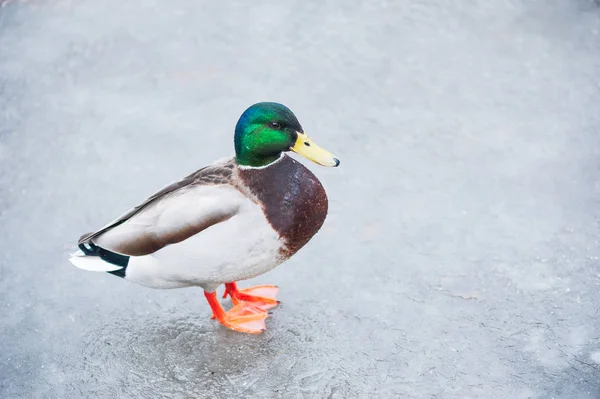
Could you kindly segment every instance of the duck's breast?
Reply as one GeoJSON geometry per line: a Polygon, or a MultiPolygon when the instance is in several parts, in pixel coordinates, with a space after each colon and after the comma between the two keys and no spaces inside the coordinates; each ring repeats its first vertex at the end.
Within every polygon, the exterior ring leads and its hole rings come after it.
{"type": "Polygon", "coordinates": [[[286,258],[290,257],[306,244],[321,228],[326,218],[328,209],[328,200],[325,190],[315,175],[301,163],[284,154],[282,159],[270,166],[258,169],[240,169],[239,175],[242,182],[258,201],[262,208],[267,221],[280,236],[285,245],[281,249],[282,255],[286,258]]]}

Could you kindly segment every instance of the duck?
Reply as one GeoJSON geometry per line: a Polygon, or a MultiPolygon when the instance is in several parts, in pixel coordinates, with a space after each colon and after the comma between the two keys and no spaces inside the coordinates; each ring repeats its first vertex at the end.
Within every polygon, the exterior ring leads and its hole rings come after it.
{"type": "Polygon", "coordinates": [[[306,134],[293,112],[286,106],[273,102],[261,102],[251,106],[243,112],[234,129],[234,156],[219,160],[165,187],[129,211],[96,231],[82,235],[77,243],[79,250],[68,259],[75,267],[85,270],[108,273],[133,283],[158,290],[200,286],[212,311],[212,318],[231,330],[244,333],[259,334],[266,330],[265,321],[272,309],[281,303],[276,298],[279,288],[273,285],[262,285],[240,289],[237,283],[263,274],[277,267],[298,252],[323,227],[328,211],[328,197],[320,181],[307,167],[286,153],[293,152],[321,166],[336,167],[341,163],[333,154],[319,146],[306,134]],[[221,285],[225,286],[223,298],[230,297],[232,306],[227,312],[219,301],[216,291],[221,285]]]}

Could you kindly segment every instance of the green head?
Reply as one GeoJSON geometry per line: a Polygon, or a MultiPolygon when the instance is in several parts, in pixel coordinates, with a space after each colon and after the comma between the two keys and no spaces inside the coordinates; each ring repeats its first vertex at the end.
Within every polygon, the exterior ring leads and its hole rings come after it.
{"type": "Polygon", "coordinates": [[[340,162],[333,155],[319,147],[305,135],[301,126],[294,114],[288,108],[281,104],[268,102],[254,104],[243,113],[236,126],[234,140],[237,163],[244,166],[259,167],[265,166],[277,160],[283,152],[292,150],[309,159],[324,166],[337,166],[340,162]]]}

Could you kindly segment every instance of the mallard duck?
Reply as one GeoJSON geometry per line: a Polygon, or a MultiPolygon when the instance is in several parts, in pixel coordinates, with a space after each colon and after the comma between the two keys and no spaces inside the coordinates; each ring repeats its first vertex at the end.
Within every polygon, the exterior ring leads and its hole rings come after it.
{"type": "Polygon", "coordinates": [[[323,186],[311,171],[285,153],[292,151],[322,166],[337,167],[341,162],[329,152],[316,145],[306,134],[292,111],[282,104],[266,102],[253,105],[244,112],[237,123],[234,136],[235,157],[215,162],[164,188],[136,207],[97,231],[83,235],[78,241],[79,251],[70,258],[71,263],[81,269],[106,272],[144,286],[161,289],[197,286],[202,288],[216,320],[226,327],[244,333],[262,333],[269,310],[277,305],[277,287],[268,284],[239,290],[236,282],[266,273],[291,257],[313,237],[324,223],[328,210],[328,199],[323,186]],[[234,306],[226,312],[217,298],[216,289],[225,284],[224,298],[229,295],[234,306]]]}

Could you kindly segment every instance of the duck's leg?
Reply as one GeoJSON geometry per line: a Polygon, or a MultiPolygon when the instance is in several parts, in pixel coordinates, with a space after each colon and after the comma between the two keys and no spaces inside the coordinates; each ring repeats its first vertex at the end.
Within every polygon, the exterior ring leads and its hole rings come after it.
{"type": "Polygon", "coordinates": [[[225,283],[225,292],[222,298],[226,298],[228,294],[231,296],[233,305],[237,305],[243,302],[248,302],[255,306],[265,311],[275,307],[281,303],[275,298],[279,287],[271,285],[262,285],[239,290],[235,282],[225,283]]]}
{"type": "Polygon", "coordinates": [[[213,313],[213,317],[226,327],[236,331],[254,334],[262,333],[266,329],[264,320],[268,317],[267,312],[247,302],[240,302],[227,312],[223,309],[217,298],[216,292],[209,292],[205,291],[204,293],[213,313]]]}

